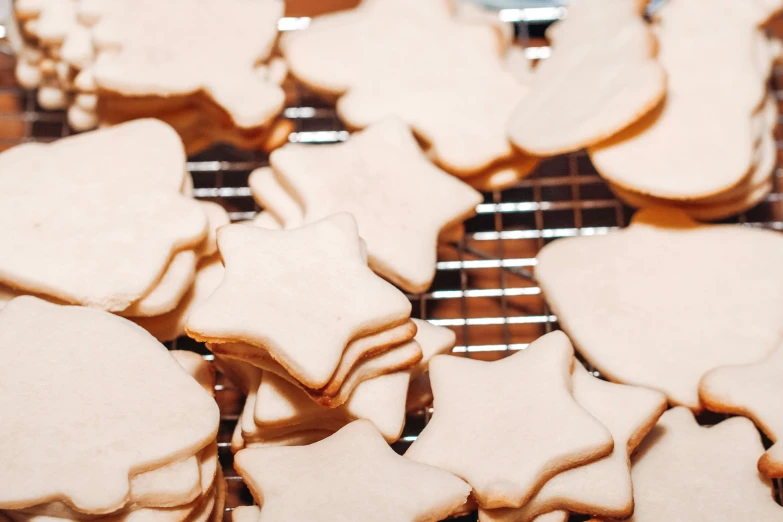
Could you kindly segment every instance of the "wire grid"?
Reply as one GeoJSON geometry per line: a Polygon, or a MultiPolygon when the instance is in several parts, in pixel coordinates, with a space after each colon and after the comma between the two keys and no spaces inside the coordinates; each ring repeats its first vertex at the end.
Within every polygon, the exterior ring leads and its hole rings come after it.
{"type": "MultiPolygon", "coordinates": [[[[545,333],[558,328],[557,318],[549,311],[532,277],[537,252],[549,241],[566,236],[604,234],[626,225],[633,211],[616,199],[595,171],[584,151],[545,160],[531,177],[506,190],[486,193],[475,217],[466,222],[466,237],[457,244],[440,245],[436,279],[428,293],[408,296],[413,304],[413,315],[453,329],[457,334],[456,353],[483,360],[496,360],[523,348],[545,333]]],[[[250,171],[269,164],[266,154],[256,151],[244,151],[223,145],[217,145],[190,158],[187,167],[194,179],[194,197],[219,203],[227,209],[233,221],[249,220],[260,210],[251,197],[247,182],[250,171]]],[[[42,111],[36,102],[35,93],[18,88],[13,77],[14,60],[8,53],[0,55],[0,150],[28,141],[48,142],[71,134],[63,113],[42,111]]],[[[305,89],[290,82],[286,85],[288,102],[283,116],[293,121],[296,128],[288,140],[303,143],[332,143],[345,140],[348,135],[330,106],[305,89]]],[[[220,457],[229,486],[225,517],[228,522],[233,506],[251,504],[253,499],[234,470],[229,441],[245,398],[234,386],[219,375],[215,393],[222,412],[219,436],[220,457]]],[[[775,171],[772,193],[755,209],[726,221],[783,231],[783,168],[775,171]]],[[[402,440],[393,447],[402,453],[426,424],[430,411],[424,410],[408,416],[402,440]]],[[[526,40],[531,31],[524,10],[510,10],[500,17],[516,22],[519,38],[526,40]]],[[[193,350],[211,358],[204,346],[185,338],[170,344],[172,348],[193,350]]],[[[772,85],[778,101],[783,95],[783,68],[775,68],[772,85]]],[[[531,47],[529,57],[547,57],[546,47],[531,47]]],[[[296,29],[307,25],[300,20],[287,21],[287,28],[296,29]]],[[[780,481],[776,481],[776,498],[780,503],[783,496],[780,481]]],[[[714,415],[700,419],[707,424],[722,418],[714,415]]],[[[535,22],[548,21],[527,15],[535,22]]],[[[571,521],[587,519],[576,515],[571,521]]],[[[474,515],[459,520],[476,520],[474,515]]],[[[780,137],[780,124],[775,135],[780,137]]]]}

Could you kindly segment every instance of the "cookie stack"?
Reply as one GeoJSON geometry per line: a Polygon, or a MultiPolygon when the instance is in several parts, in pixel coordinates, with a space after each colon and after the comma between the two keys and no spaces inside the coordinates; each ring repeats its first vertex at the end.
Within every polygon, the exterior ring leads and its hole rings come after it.
{"type": "Polygon", "coordinates": [[[355,133],[344,143],[329,145],[289,144],[272,153],[270,160],[271,168],[262,168],[250,174],[249,183],[254,198],[275,219],[262,218],[261,226],[276,228],[293,228],[316,221],[338,212],[349,212],[356,218],[360,235],[365,242],[370,267],[380,275],[410,293],[422,293],[430,287],[436,271],[438,241],[458,241],[463,233],[462,222],[475,214],[477,205],[482,202],[482,195],[468,185],[435,166],[420,148],[408,126],[398,118],[390,117],[368,126],[365,130],[355,133]]]}
{"type": "MultiPolygon", "coordinates": [[[[218,231],[218,246],[225,265],[225,275],[216,290],[189,314],[186,326],[187,335],[206,343],[215,354],[239,360],[276,375],[299,388],[303,394],[325,407],[336,408],[346,403],[357,386],[368,379],[409,369],[423,359],[422,347],[412,340],[418,329],[410,319],[411,306],[404,294],[376,275],[368,268],[354,218],[348,214],[336,214],[300,228],[283,231],[273,231],[244,224],[225,226],[218,231]]],[[[247,391],[260,388],[247,377],[247,391]]],[[[274,380],[258,374],[257,378],[267,385],[274,380]]]]}
{"type": "Polygon", "coordinates": [[[19,59],[16,74],[21,86],[38,89],[39,104],[46,109],[68,109],[68,121],[77,131],[144,117],[155,117],[170,123],[182,136],[190,152],[200,149],[215,141],[223,141],[242,147],[274,148],[286,140],[291,123],[275,120],[283,108],[284,94],[280,86],[286,75],[286,66],[279,60],[269,60],[277,35],[277,23],[283,11],[283,1],[202,0],[194,10],[191,2],[183,0],[161,3],[154,0],[98,2],[90,0],[22,0],[15,3],[15,18],[9,33],[19,59]]]}
{"type": "Polygon", "coordinates": [[[0,154],[0,238],[6,247],[0,255],[0,282],[5,301],[18,294],[33,294],[51,301],[89,306],[129,317],[158,317],[175,309],[188,293],[198,270],[214,262],[216,253],[215,230],[228,222],[228,214],[217,204],[196,202],[189,194],[192,181],[185,169],[185,155],[181,140],[171,127],[157,120],[138,120],[117,126],[63,139],[51,144],[26,143],[0,154]]]}
{"type": "Polygon", "coordinates": [[[773,63],[780,54],[780,41],[768,38],[761,26],[777,9],[773,1],[768,7],[740,5],[730,0],[719,0],[703,12],[696,2],[668,2],[657,11],[654,26],[659,42],[659,60],[669,78],[666,99],[652,112],[612,138],[589,149],[590,157],[599,173],[608,180],[616,195],[634,207],[665,206],[677,208],[700,220],[720,219],[745,211],[759,203],[772,190],[772,178],[777,158],[774,131],[778,115],[777,101],[767,90],[773,63]]]}
{"type": "Polygon", "coordinates": [[[0,455],[3,465],[0,474],[0,514],[14,522],[37,522],[56,518],[66,520],[121,520],[144,517],[173,522],[184,520],[220,522],[227,488],[218,465],[216,436],[219,424],[219,410],[211,395],[214,384],[212,371],[198,355],[182,353],[172,355],[145,331],[129,321],[105,312],[82,307],[51,304],[32,296],[17,297],[0,312],[0,352],[5,362],[0,373],[3,391],[0,412],[4,425],[15,427],[5,431],[0,455]]]}
{"type": "Polygon", "coordinates": [[[235,359],[219,358],[220,367],[248,396],[232,438],[232,450],[236,452],[243,448],[279,445],[301,445],[321,440],[357,418],[370,420],[389,444],[401,436],[404,425],[409,384],[427,371],[429,361],[434,355],[450,352],[454,345],[456,335],[451,330],[433,325],[425,321],[413,319],[417,329],[416,337],[409,344],[417,344],[423,355],[421,361],[408,369],[364,380],[355,385],[344,403],[334,408],[325,407],[312,400],[304,390],[274,372],[260,369],[235,359]]]}

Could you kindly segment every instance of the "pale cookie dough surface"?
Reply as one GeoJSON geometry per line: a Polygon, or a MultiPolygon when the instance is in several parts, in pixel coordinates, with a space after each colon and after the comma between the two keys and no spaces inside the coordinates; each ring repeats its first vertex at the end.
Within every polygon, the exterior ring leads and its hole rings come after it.
{"type": "Polygon", "coordinates": [[[174,309],[188,291],[195,278],[198,258],[194,250],[183,250],[174,255],[162,276],[149,293],[120,313],[120,315],[132,317],[146,317],[162,315],[174,309]]]}
{"type": "Polygon", "coordinates": [[[756,55],[759,35],[755,23],[730,11],[726,4],[733,0],[666,2],[657,13],[656,33],[659,39],[659,60],[668,76],[668,89],[665,101],[638,122],[610,139],[589,149],[590,157],[599,173],[613,183],[627,189],[653,196],[682,200],[707,197],[731,189],[747,175],[753,160],[753,135],[750,127],[752,113],[761,104],[766,86],[753,59],[756,55]],[[714,111],[719,105],[724,110],[714,111]],[[715,143],[725,144],[716,148],[715,143]]]}
{"type": "Polygon", "coordinates": [[[365,360],[358,364],[346,377],[345,381],[333,396],[313,396],[313,398],[321,404],[328,407],[335,407],[348,401],[352,392],[361,383],[371,379],[411,368],[418,364],[423,358],[422,349],[416,341],[411,341],[402,344],[395,348],[377,356],[365,360]]]}
{"type": "Polygon", "coordinates": [[[305,393],[296,386],[271,372],[264,372],[256,397],[254,418],[256,425],[262,428],[304,425],[317,425],[319,421],[336,422],[339,427],[357,419],[363,418],[371,421],[389,443],[397,440],[401,434],[405,418],[405,403],[409,379],[409,375],[403,372],[368,380],[357,386],[346,403],[336,408],[325,408],[317,404],[305,393]]]}
{"type": "MultiPolygon", "coordinates": [[[[165,272],[154,288],[145,296],[120,314],[127,317],[141,318],[152,317],[158,318],[178,309],[185,298],[192,291],[197,275],[209,262],[209,258],[217,253],[217,229],[230,223],[229,215],[223,207],[213,202],[198,201],[207,218],[208,224],[208,235],[194,250],[185,250],[175,254],[165,272]]],[[[192,177],[186,173],[183,193],[187,192],[189,187],[192,192],[192,177]],[[189,185],[186,180],[191,180],[189,185]]],[[[156,322],[170,324],[169,317],[156,322]]],[[[184,331],[179,327],[177,336],[182,335],[184,331]]],[[[203,280],[206,276],[202,274],[202,287],[203,280]]],[[[189,306],[189,301],[185,306],[189,306]]]]}
{"type": "Polygon", "coordinates": [[[226,268],[224,279],[212,295],[190,314],[186,328],[189,335],[201,340],[216,342],[238,340],[263,347],[299,381],[309,388],[317,389],[329,382],[347,345],[353,338],[406,322],[412,306],[402,293],[372,273],[362,259],[356,221],[349,214],[339,214],[302,228],[288,231],[272,231],[248,225],[231,225],[218,230],[218,243],[226,268]],[[306,295],[317,295],[319,299],[307,299],[306,295]]]}
{"type": "MultiPolygon", "coordinates": [[[[705,375],[700,384],[699,391],[700,397],[708,409],[719,412],[746,416],[752,419],[774,443],[783,436],[783,413],[777,400],[783,390],[783,349],[779,347],[769,357],[757,363],[741,366],[727,366],[714,369],[705,375]]],[[[759,470],[770,478],[783,478],[783,445],[775,444],[762,455],[758,463],[759,470]]]]}
{"type": "MultiPolygon", "coordinates": [[[[194,502],[201,494],[200,458],[194,456],[133,476],[130,482],[130,505],[119,513],[127,515],[136,509],[148,507],[155,508],[180,507],[194,502]]],[[[64,520],[89,520],[95,517],[75,511],[60,501],[55,501],[20,510],[15,519],[20,522],[44,522],[49,517],[53,518],[52,522],[64,520]]],[[[111,514],[112,519],[121,519],[122,515],[111,514]]]]}
{"type": "Polygon", "coordinates": [[[706,372],[718,366],[756,362],[772,352],[783,334],[780,318],[783,314],[783,240],[778,233],[730,225],[699,225],[677,210],[648,209],[636,213],[627,229],[598,237],[581,237],[556,240],[539,253],[536,276],[551,308],[586,360],[612,381],[649,387],[664,392],[671,403],[699,410],[698,382],[706,372]]]}
{"type": "MultiPolygon", "coordinates": [[[[371,268],[407,291],[421,292],[427,289],[434,278],[438,239],[441,230],[451,228],[474,214],[476,206],[482,201],[481,195],[472,188],[432,165],[421,150],[407,126],[397,118],[386,118],[351,136],[347,142],[333,145],[307,145],[289,144],[271,154],[270,161],[280,183],[302,207],[305,222],[312,222],[337,212],[348,212],[356,217],[360,236],[366,241],[371,268]]],[[[287,218],[276,214],[281,221],[286,222],[287,218]]]]}
{"type": "Polygon", "coordinates": [[[614,449],[611,455],[593,463],[565,471],[553,477],[520,509],[479,510],[480,522],[519,522],[540,521],[538,515],[558,510],[563,510],[622,519],[632,515],[634,505],[630,469],[630,455],[654,425],[666,408],[666,399],[663,394],[646,388],[626,386],[601,381],[588,373],[581,364],[576,363],[573,373],[574,399],[609,429],[614,440],[614,449]]]}
{"type": "MultiPolygon", "coordinates": [[[[357,366],[373,358],[391,350],[413,338],[416,333],[416,325],[413,321],[409,321],[404,324],[352,340],[346,347],[336,369],[328,383],[319,389],[306,389],[312,396],[334,396],[342,387],[346,379],[357,366]]],[[[217,354],[221,354],[237,360],[244,361],[264,370],[272,372],[296,384],[302,385],[290,373],[267,352],[247,343],[209,343],[208,348],[217,354]]]]}
{"type": "Polygon", "coordinates": [[[181,143],[169,126],[148,119],[114,128],[62,139],[49,145],[27,143],[0,154],[0,230],[0,237],[7,246],[0,254],[0,280],[11,287],[112,311],[121,311],[146,295],[159,280],[174,253],[200,243],[205,235],[207,222],[204,213],[196,202],[179,194],[184,172],[184,156],[181,143]]]}
{"type": "Polygon", "coordinates": [[[331,409],[322,407],[295,386],[284,379],[271,373],[265,373],[258,390],[255,408],[255,421],[258,426],[296,425],[319,418],[336,418],[345,423],[362,418],[371,420],[387,441],[392,442],[398,439],[404,426],[408,386],[412,376],[417,376],[426,371],[430,360],[436,355],[450,351],[456,341],[454,332],[446,328],[436,326],[424,321],[414,319],[418,329],[415,339],[423,353],[422,360],[410,370],[389,374],[361,381],[353,390],[344,405],[331,409]]]}
{"type": "Polygon", "coordinates": [[[313,400],[326,407],[336,407],[345,403],[356,386],[362,382],[383,375],[409,369],[421,361],[423,353],[418,343],[412,341],[403,343],[378,355],[361,359],[346,373],[340,387],[328,392],[324,389],[313,389],[305,386],[293,376],[281,365],[272,360],[264,358],[250,358],[234,353],[229,350],[223,351],[225,347],[240,349],[258,349],[248,345],[235,343],[226,345],[207,343],[207,347],[212,351],[217,354],[247,362],[259,368],[276,374],[303,389],[313,400]]]}
{"type": "Polygon", "coordinates": [[[610,432],[577,403],[571,393],[571,370],[573,362],[573,348],[563,332],[553,332],[532,343],[526,350],[499,361],[489,363],[450,356],[436,356],[429,365],[435,400],[433,417],[405,454],[409,459],[450,470],[470,483],[477,501],[483,508],[520,507],[551,477],[564,470],[594,461],[611,453],[613,444],[610,432]]]}
{"type": "Polygon", "coordinates": [[[201,261],[198,267],[193,284],[179,303],[176,308],[169,312],[159,316],[133,318],[132,320],[147,330],[161,342],[170,341],[185,334],[185,326],[191,310],[207,299],[221,282],[225,271],[219,255],[216,254],[201,261]]]}
{"type": "Polygon", "coordinates": [[[259,212],[257,216],[253,219],[252,224],[255,226],[272,230],[279,230],[283,229],[283,225],[275,216],[272,212],[266,210],[259,212]]]}
{"type": "Polygon", "coordinates": [[[363,128],[392,114],[406,121],[423,140],[430,144],[439,164],[460,175],[469,176],[514,153],[504,130],[509,110],[521,100],[526,91],[504,67],[502,51],[495,28],[488,25],[462,21],[454,17],[444,2],[396,2],[365,0],[357,8],[314,19],[308,29],[287,34],[281,39],[281,48],[294,77],[318,91],[341,96],[337,104],[338,114],[350,127],[363,128]]]}
{"type": "Polygon", "coordinates": [[[709,428],[699,426],[686,408],[676,408],[666,412],[646,439],[633,459],[632,476],[634,486],[635,512],[628,522],[659,522],[663,520],[677,520],[693,522],[736,521],[776,522],[783,519],[783,509],[773,500],[772,484],[758,473],[755,462],[764,450],[758,433],[750,421],[740,418],[729,419],[709,428]]]}
{"type": "MultiPolygon", "coordinates": [[[[295,228],[303,225],[304,213],[300,205],[288,191],[282,186],[271,168],[263,167],[252,172],[248,180],[251,188],[251,192],[257,203],[264,208],[252,221],[255,226],[276,230],[295,228]]],[[[463,222],[446,228],[442,229],[438,237],[439,242],[443,243],[450,242],[458,242],[464,237],[465,231],[463,222]]],[[[363,239],[362,244],[365,257],[368,257],[366,243],[363,239]]]]}
{"type": "Polygon", "coordinates": [[[454,347],[456,340],[456,335],[454,331],[448,328],[435,325],[427,321],[413,318],[412,320],[417,327],[417,332],[414,339],[421,347],[423,356],[420,362],[410,370],[411,378],[415,378],[428,371],[429,363],[433,357],[451,352],[454,347]]]}
{"type": "Polygon", "coordinates": [[[0,471],[0,508],[18,509],[58,499],[83,512],[101,514],[121,509],[129,499],[131,475],[158,467],[194,454],[215,438],[219,422],[218,406],[153,337],[129,321],[97,310],[53,305],[32,297],[19,297],[0,312],[0,350],[10,350],[0,371],[0,385],[7,388],[0,396],[0,415],[6,423],[16,426],[0,449],[3,465],[0,471]]]}
{"type": "MultiPolygon", "coordinates": [[[[254,199],[278,224],[288,228],[298,228],[304,224],[304,218],[302,209],[293,198],[280,184],[275,178],[275,174],[271,167],[263,167],[252,172],[248,179],[248,183],[254,199]]],[[[262,221],[262,225],[266,228],[275,228],[269,224],[264,225],[262,221]]]]}
{"type": "Polygon", "coordinates": [[[325,440],[305,447],[284,448],[247,449],[235,454],[235,466],[259,505],[263,501],[261,516],[266,522],[301,520],[372,520],[378,522],[435,522],[444,518],[466,501],[470,488],[466,483],[445,471],[413,462],[398,455],[390,448],[370,422],[357,420],[325,440]]]}
{"type": "Polygon", "coordinates": [[[569,7],[568,16],[551,32],[552,55],[534,69],[529,91],[514,112],[509,123],[509,137],[516,146],[529,153],[540,156],[550,156],[578,150],[612,136],[644,115],[658,104],[666,93],[666,74],[655,59],[656,43],[650,28],[643,18],[646,2],[636,0],[582,0],[569,7]]]}
{"type": "MultiPolygon", "coordinates": [[[[218,249],[217,244],[217,230],[221,227],[230,224],[231,220],[226,210],[220,205],[216,203],[207,201],[198,201],[204,211],[208,221],[208,234],[204,241],[196,250],[197,255],[201,258],[209,257],[216,253],[218,249]]],[[[185,177],[186,183],[183,189],[183,194],[192,196],[193,186],[192,188],[193,181],[189,173],[185,177]]]]}
{"type": "Polygon", "coordinates": [[[277,84],[256,73],[256,64],[269,57],[277,36],[277,22],[282,13],[283,2],[276,0],[249,2],[241,0],[203,0],[195,10],[189,0],[173,0],[162,3],[155,0],[115,0],[102,4],[95,14],[99,19],[92,29],[93,38],[99,50],[93,72],[97,87],[127,96],[174,96],[203,92],[225,110],[239,127],[258,127],[264,125],[281,111],[285,94],[277,84]],[[203,38],[208,31],[210,38],[203,38]]]}
{"type": "Polygon", "coordinates": [[[610,189],[620,198],[628,204],[638,208],[657,206],[666,206],[679,209],[695,219],[705,221],[722,219],[750,209],[760,202],[773,189],[772,178],[777,164],[777,152],[774,131],[778,117],[777,103],[773,97],[768,95],[767,100],[761,112],[755,116],[761,127],[760,142],[756,147],[754,164],[750,173],[742,182],[731,189],[718,195],[691,201],[676,201],[653,197],[626,190],[610,183],[610,189]]]}
{"type": "Polygon", "coordinates": [[[214,366],[204,359],[204,357],[197,353],[185,350],[171,350],[170,353],[175,359],[202,387],[208,393],[214,397],[215,391],[215,370],[214,366]]]}

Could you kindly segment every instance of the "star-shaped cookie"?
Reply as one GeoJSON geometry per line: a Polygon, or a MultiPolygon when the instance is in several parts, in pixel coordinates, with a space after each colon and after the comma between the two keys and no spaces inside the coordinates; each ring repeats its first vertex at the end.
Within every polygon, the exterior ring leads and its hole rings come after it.
{"type": "Polygon", "coordinates": [[[521,507],[543,483],[558,473],[605,456],[612,451],[613,440],[608,430],[576,402],[571,393],[573,348],[563,332],[552,332],[531,344],[526,350],[499,361],[489,363],[450,356],[437,356],[429,363],[435,411],[432,419],[406,453],[406,457],[451,471],[471,484],[476,499],[483,508],[521,507]]]}
{"type": "Polygon", "coordinates": [[[629,522],[659,522],[663,520],[697,522],[731,521],[778,522],[783,519],[783,509],[774,501],[771,481],[759,474],[755,463],[764,450],[758,433],[751,422],[742,418],[732,418],[709,428],[699,426],[690,411],[684,408],[675,408],[665,413],[640,447],[633,459],[632,478],[634,487],[635,511],[629,522]]]}
{"type": "Polygon", "coordinates": [[[346,346],[352,339],[403,323],[409,319],[411,304],[401,292],[374,274],[363,261],[355,219],[348,214],[337,214],[302,228],[285,231],[274,231],[248,225],[229,225],[218,230],[218,244],[226,269],[224,279],[213,294],[190,314],[186,327],[187,334],[199,340],[218,343],[240,340],[266,351],[305,387],[318,389],[328,383],[339,363],[346,346]]]}
{"type": "Polygon", "coordinates": [[[590,464],[565,471],[553,477],[522,507],[479,511],[479,521],[484,522],[528,522],[539,519],[539,515],[559,510],[624,519],[633,513],[633,490],[630,471],[630,455],[654,425],[666,408],[666,399],[663,394],[649,389],[616,384],[600,380],[589,374],[582,365],[576,363],[573,374],[573,394],[578,403],[607,427],[613,436],[615,446],[611,455],[590,464]]]}
{"type": "Polygon", "coordinates": [[[772,352],[783,335],[783,271],[783,237],[776,232],[731,225],[701,225],[677,210],[647,209],[635,214],[628,228],[602,236],[569,238],[554,241],[539,252],[536,277],[550,306],[586,360],[612,381],[649,387],[664,392],[671,403],[699,410],[698,383],[705,373],[718,366],[756,362],[772,352]]]}
{"type": "Polygon", "coordinates": [[[361,520],[372,520],[378,522],[435,522],[445,518],[465,503],[471,488],[463,481],[443,470],[413,462],[398,455],[391,449],[369,421],[355,421],[323,441],[305,447],[246,449],[236,453],[234,464],[261,508],[261,518],[266,522],[310,521],[351,522],[361,520]]]}
{"type": "Polygon", "coordinates": [[[504,67],[501,44],[496,30],[491,25],[459,20],[442,2],[364,0],[357,8],[314,19],[308,29],[287,34],[281,40],[281,48],[294,76],[318,91],[341,96],[337,104],[338,115],[350,127],[363,128],[390,115],[398,116],[412,126],[419,137],[429,144],[436,162],[461,176],[470,176],[514,154],[504,130],[511,110],[527,92],[504,67]]]}
{"type": "MultiPolygon", "coordinates": [[[[699,392],[700,398],[707,408],[713,411],[747,416],[753,420],[773,442],[779,441],[783,434],[783,412],[777,399],[783,391],[783,347],[779,347],[767,358],[757,363],[740,366],[729,366],[717,368],[706,374],[700,383],[699,392]]],[[[761,456],[758,465],[759,471],[772,478],[783,478],[783,445],[777,443],[761,456]]]]}
{"type": "Polygon", "coordinates": [[[433,165],[422,152],[406,124],[398,118],[387,118],[353,135],[347,142],[333,145],[308,145],[290,144],[272,153],[270,161],[279,181],[301,205],[306,223],[315,221],[337,212],[349,212],[356,217],[360,235],[367,243],[370,266],[377,272],[408,291],[420,293],[429,287],[435,275],[438,238],[441,231],[458,224],[475,213],[475,208],[482,200],[481,194],[433,165]]]}

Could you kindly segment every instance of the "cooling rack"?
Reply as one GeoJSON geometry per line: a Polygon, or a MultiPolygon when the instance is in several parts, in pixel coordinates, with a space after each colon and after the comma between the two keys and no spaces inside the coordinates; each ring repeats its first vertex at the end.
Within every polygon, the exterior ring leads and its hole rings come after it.
{"type": "MultiPolygon", "coordinates": [[[[456,353],[481,360],[495,360],[521,349],[544,333],[558,328],[557,318],[549,311],[532,276],[537,252],[551,240],[570,236],[603,234],[627,225],[633,211],[615,198],[582,151],[543,161],[534,174],[508,190],[485,193],[476,217],[466,221],[466,237],[458,244],[440,245],[436,279],[430,291],[420,295],[410,295],[414,316],[451,328],[457,333],[456,353]]],[[[234,221],[251,219],[260,210],[251,197],[247,182],[250,171],[269,163],[264,152],[243,151],[221,144],[189,158],[187,167],[193,176],[195,197],[223,204],[234,221]]],[[[53,141],[70,133],[63,113],[40,110],[34,93],[19,88],[13,77],[14,60],[7,45],[0,52],[0,151],[26,141],[53,141]]],[[[283,115],[296,125],[288,140],[303,143],[332,143],[347,140],[348,132],[341,126],[334,109],[306,90],[290,82],[286,85],[287,105],[283,115]]],[[[252,503],[252,498],[233,469],[229,441],[244,399],[239,391],[219,375],[216,391],[222,414],[219,437],[220,457],[229,485],[225,521],[230,522],[230,511],[237,505],[252,503]]],[[[548,57],[548,47],[533,43],[544,25],[564,15],[564,7],[540,7],[500,10],[500,19],[514,23],[518,37],[527,45],[526,54],[534,60],[548,57]]],[[[783,231],[783,168],[775,171],[772,193],[754,209],[725,221],[783,231]]],[[[402,453],[428,421],[428,410],[409,415],[402,439],[394,447],[402,453]]],[[[280,21],[281,31],[306,29],[308,18],[287,18],[280,21]]],[[[204,346],[189,339],[178,339],[171,347],[194,350],[210,358],[204,346]]],[[[775,68],[771,85],[779,101],[782,95],[783,68],[775,68]]],[[[781,483],[776,481],[776,496],[781,501],[781,483]]],[[[573,516],[572,521],[587,519],[573,516]]]]}

